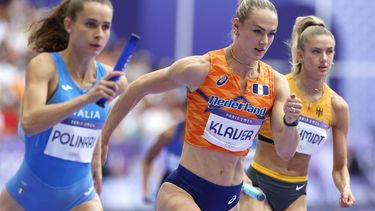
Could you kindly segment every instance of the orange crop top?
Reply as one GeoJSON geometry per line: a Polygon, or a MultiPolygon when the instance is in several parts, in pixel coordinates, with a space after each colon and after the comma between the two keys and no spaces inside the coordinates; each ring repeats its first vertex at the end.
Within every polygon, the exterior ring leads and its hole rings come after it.
{"type": "Polygon", "coordinates": [[[271,67],[263,62],[259,62],[259,74],[258,79],[248,80],[246,89],[243,95],[241,91],[240,77],[231,70],[228,65],[225,56],[224,49],[214,50],[209,52],[210,58],[210,70],[203,84],[194,91],[188,91],[187,98],[187,111],[185,140],[190,144],[199,147],[221,152],[224,152],[239,156],[243,156],[247,154],[252,143],[265,119],[273,105],[275,97],[274,84],[274,73],[271,67]]]}

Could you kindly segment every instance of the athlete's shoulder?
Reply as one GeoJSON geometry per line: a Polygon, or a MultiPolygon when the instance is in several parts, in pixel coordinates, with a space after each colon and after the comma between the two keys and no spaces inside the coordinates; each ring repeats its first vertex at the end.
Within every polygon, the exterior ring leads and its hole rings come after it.
{"type": "Polygon", "coordinates": [[[168,73],[169,71],[169,76],[175,80],[179,81],[183,84],[189,85],[187,86],[191,88],[195,87],[199,84],[203,83],[202,82],[206,77],[209,71],[210,67],[209,57],[206,53],[205,55],[195,56],[191,56],[183,58],[178,60],[169,68],[168,73]]]}
{"type": "Polygon", "coordinates": [[[338,128],[347,128],[349,124],[349,118],[350,114],[349,107],[348,103],[345,101],[343,97],[342,97],[334,91],[332,89],[331,94],[332,116],[332,126],[333,130],[336,130],[338,128]]]}
{"type": "Polygon", "coordinates": [[[51,54],[49,53],[40,53],[30,60],[27,67],[27,72],[28,74],[39,75],[43,75],[46,77],[50,76],[50,74],[54,74],[56,69],[56,65],[54,60],[51,54]]]}
{"type": "Polygon", "coordinates": [[[185,68],[195,68],[193,69],[200,68],[204,68],[209,66],[210,62],[210,58],[208,52],[207,54],[201,55],[196,55],[185,57],[176,61],[173,65],[182,66],[185,68]]]}
{"type": "Polygon", "coordinates": [[[336,113],[339,112],[347,112],[349,110],[349,106],[345,99],[334,91],[335,90],[330,89],[331,91],[331,101],[332,107],[336,113]]]}
{"type": "Polygon", "coordinates": [[[193,78],[200,80],[200,78],[204,78],[207,74],[210,66],[209,59],[208,55],[204,54],[206,55],[196,56],[191,56],[183,58],[178,60],[170,66],[169,71],[174,77],[181,76],[186,79],[195,79],[193,78]]]}
{"type": "Polygon", "coordinates": [[[287,83],[287,76],[281,73],[274,69],[272,69],[273,74],[275,79],[275,83],[287,83]]]}
{"type": "Polygon", "coordinates": [[[38,54],[30,60],[29,65],[34,65],[39,64],[37,65],[44,64],[49,64],[49,63],[53,64],[55,63],[51,53],[48,53],[45,52],[38,54]]]}

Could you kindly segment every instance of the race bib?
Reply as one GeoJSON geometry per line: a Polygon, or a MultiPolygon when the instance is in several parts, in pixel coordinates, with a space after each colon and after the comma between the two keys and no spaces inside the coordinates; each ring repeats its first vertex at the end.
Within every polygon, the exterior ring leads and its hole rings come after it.
{"type": "Polygon", "coordinates": [[[233,152],[242,151],[250,148],[255,137],[258,133],[263,121],[262,120],[249,118],[226,112],[221,110],[215,110],[211,112],[211,113],[207,121],[203,136],[206,140],[213,144],[233,152]]]}
{"type": "Polygon", "coordinates": [[[91,123],[68,119],[70,120],[65,120],[65,121],[54,126],[48,140],[44,153],[51,156],[67,160],[85,163],[90,163],[92,159],[93,154],[96,144],[96,142],[100,134],[100,128],[95,123],[91,123]]]}
{"type": "Polygon", "coordinates": [[[311,155],[315,153],[327,140],[327,137],[328,125],[324,123],[310,118],[305,117],[301,116],[299,122],[298,129],[300,140],[299,144],[296,151],[300,153],[311,155]]]}

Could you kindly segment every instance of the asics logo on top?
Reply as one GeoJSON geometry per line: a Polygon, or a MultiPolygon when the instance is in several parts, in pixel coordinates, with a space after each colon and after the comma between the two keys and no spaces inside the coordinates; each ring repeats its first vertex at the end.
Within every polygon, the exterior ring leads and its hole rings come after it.
{"type": "Polygon", "coordinates": [[[62,85],[62,87],[61,85],[62,89],[66,91],[74,89],[69,85],[62,85]]]}
{"type": "Polygon", "coordinates": [[[303,185],[299,186],[298,184],[296,187],[296,191],[298,191],[302,189],[305,185],[304,183],[303,185]]]}
{"type": "Polygon", "coordinates": [[[236,200],[237,196],[238,195],[234,195],[228,202],[227,204],[230,205],[231,204],[236,200]]]}
{"type": "Polygon", "coordinates": [[[217,79],[217,83],[216,81],[217,86],[221,86],[225,84],[228,80],[228,76],[226,75],[222,75],[219,79],[218,81],[217,79]]]}

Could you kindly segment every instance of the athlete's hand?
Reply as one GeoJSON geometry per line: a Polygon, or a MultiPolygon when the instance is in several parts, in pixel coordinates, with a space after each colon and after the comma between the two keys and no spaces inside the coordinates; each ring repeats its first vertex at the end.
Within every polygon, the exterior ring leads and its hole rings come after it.
{"type": "Polygon", "coordinates": [[[243,183],[245,183],[251,186],[253,186],[251,179],[247,176],[246,172],[244,172],[243,177],[243,183]]]}
{"type": "Polygon", "coordinates": [[[104,98],[108,100],[109,101],[113,100],[120,92],[120,91],[124,89],[123,85],[119,81],[115,82],[116,81],[110,81],[111,78],[124,76],[124,73],[120,71],[113,71],[109,73],[101,80],[88,92],[87,93],[88,102],[93,103],[98,101],[99,99],[104,98]]]}
{"type": "MultiPolygon", "coordinates": [[[[253,186],[251,179],[247,176],[246,172],[244,170],[243,179],[243,184],[247,184],[251,186],[253,186]]],[[[246,195],[242,189],[241,190],[241,198],[242,196],[251,197],[247,195],[247,193],[246,195]]]]}
{"type": "Polygon", "coordinates": [[[301,113],[302,107],[302,101],[298,98],[296,96],[293,92],[287,99],[284,105],[285,119],[286,122],[288,123],[292,123],[298,120],[299,117],[301,113]]]}
{"type": "Polygon", "coordinates": [[[144,194],[143,199],[144,203],[147,204],[152,204],[156,202],[149,197],[151,196],[145,195],[144,194]]]}
{"type": "Polygon", "coordinates": [[[342,192],[339,200],[339,203],[342,208],[351,207],[355,202],[355,198],[352,193],[350,187],[345,187],[342,192]]]}

